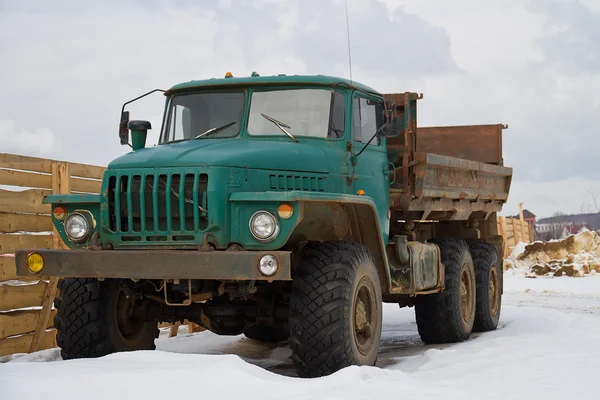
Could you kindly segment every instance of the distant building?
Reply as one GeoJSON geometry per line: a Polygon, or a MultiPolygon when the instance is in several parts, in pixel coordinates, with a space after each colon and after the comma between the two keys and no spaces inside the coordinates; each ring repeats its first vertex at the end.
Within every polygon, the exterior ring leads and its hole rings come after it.
{"type": "MultiPolygon", "coordinates": [[[[536,215],[524,208],[523,213],[523,217],[524,221],[528,223],[532,232],[534,232],[534,240],[537,240],[537,232],[539,232],[537,229],[536,215]]],[[[520,219],[520,215],[515,216],[508,217],[511,218],[520,219]]]]}
{"type": "Polygon", "coordinates": [[[600,213],[588,213],[584,214],[558,215],[546,218],[542,218],[537,221],[536,232],[538,240],[542,240],[544,241],[563,238],[573,234],[579,234],[583,229],[587,229],[591,231],[597,230],[600,226],[600,213]]]}
{"type": "Polygon", "coordinates": [[[579,233],[584,230],[590,230],[590,228],[585,224],[569,224],[563,228],[563,232],[561,236],[561,238],[565,238],[571,235],[575,235],[579,233]]]}

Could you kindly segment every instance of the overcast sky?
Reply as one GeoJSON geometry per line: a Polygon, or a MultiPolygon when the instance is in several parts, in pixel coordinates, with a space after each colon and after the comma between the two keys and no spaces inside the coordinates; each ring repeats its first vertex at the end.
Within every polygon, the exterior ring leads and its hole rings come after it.
{"type": "MultiPolygon", "coordinates": [[[[223,76],[227,70],[238,76],[257,71],[261,74],[323,74],[349,77],[343,0],[165,1],[106,0],[101,2],[0,0],[0,152],[10,152],[104,165],[129,149],[119,145],[117,126],[122,103],[152,88],[166,88],[183,81],[223,76]]],[[[504,131],[505,164],[514,168],[513,186],[505,213],[515,213],[519,202],[539,216],[548,216],[557,211],[577,213],[590,210],[589,188],[600,188],[600,0],[485,0],[348,0],[353,78],[382,92],[418,91],[426,96],[419,102],[419,125],[506,123],[510,128],[504,131]]],[[[158,94],[131,107],[132,118],[151,120],[155,128],[149,144],[156,143],[164,99],[158,94]]]]}

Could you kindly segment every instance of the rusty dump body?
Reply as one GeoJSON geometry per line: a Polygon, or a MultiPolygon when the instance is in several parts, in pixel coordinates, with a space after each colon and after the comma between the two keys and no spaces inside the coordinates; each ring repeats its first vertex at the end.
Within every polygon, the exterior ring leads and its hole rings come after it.
{"type": "Polygon", "coordinates": [[[486,219],[493,213],[500,211],[503,203],[507,201],[512,175],[512,168],[504,167],[502,155],[502,132],[507,126],[501,124],[439,127],[416,127],[416,100],[422,97],[414,93],[384,95],[386,100],[395,103],[398,118],[405,121],[404,133],[387,141],[388,159],[392,171],[390,193],[390,208],[396,218],[408,220],[455,220],[486,219]]]}

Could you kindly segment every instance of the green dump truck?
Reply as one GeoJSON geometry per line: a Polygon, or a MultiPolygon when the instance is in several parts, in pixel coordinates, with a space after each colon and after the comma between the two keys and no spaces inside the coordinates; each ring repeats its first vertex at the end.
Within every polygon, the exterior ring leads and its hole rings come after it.
{"type": "Polygon", "coordinates": [[[133,150],[110,163],[104,175],[101,194],[50,195],[44,201],[51,204],[53,223],[70,250],[27,249],[16,252],[17,271],[22,276],[60,277],[59,294],[55,301],[57,338],[64,359],[104,356],[113,352],[154,349],[158,322],[192,321],[219,335],[241,335],[264,342],[289,341],[298,375],[306,378],[327,375],[349,365],[375,365],[382,328],[382,302],[414,307],[419,334],[425,343],[448,343],[466,340],[473,331],[485,331],[497,328],[502,295],[501,240],[497,232],[496,215],[507,199],[513,170],[502,165],[502,125],[417,128],[417,102],[422,96],[415,93],[383,94],[356,82],[328,76],[263,76],[233,77],[228,73],[225,78],[185,82],[163,92],[167,100],[158,145],[145,147],[149,121],[131,121],[123,105],[119,139],[133,150]]]}

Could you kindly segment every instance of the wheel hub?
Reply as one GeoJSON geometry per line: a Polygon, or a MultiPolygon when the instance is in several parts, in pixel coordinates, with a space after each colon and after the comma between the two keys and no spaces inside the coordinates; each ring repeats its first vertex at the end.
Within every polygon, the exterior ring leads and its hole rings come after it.
{"type": "Polygon", "coordinates": [[[367,312],[363,301],[359,300],[357,304],[355,316],[356,320],[356,332],[366,332],[369,327],[369,322],[367,316],[367,312]]]}
{"type": "Polygon", "coordinates": [[[473,304],[474,306],[473,298],[472,281],[471,277],[469,273],[468,267],[464,266],[461,274],[460,287],[460,301],[461,313],[464,321],[468,322],[471,317],[473,313],[473,304]]]}
{"type": "Polygon", "coordinates": [[[494,316],[498,315],[500,301],[499,300],[499,290],[500,292],[497,268],[494,267],[490,269],[488,290],[490,310],[491,314],[494,316]]]}
{"type": "Polygon", "coordinates": [[[373,332],[377,310],[375,305],[374,288],[366,282],[361,282],[358,288],[358,292],[354,302],[353,323],[353,328],[355,340],[358,350],[363,354],[368,354],[373,344],[373,332]]]}

